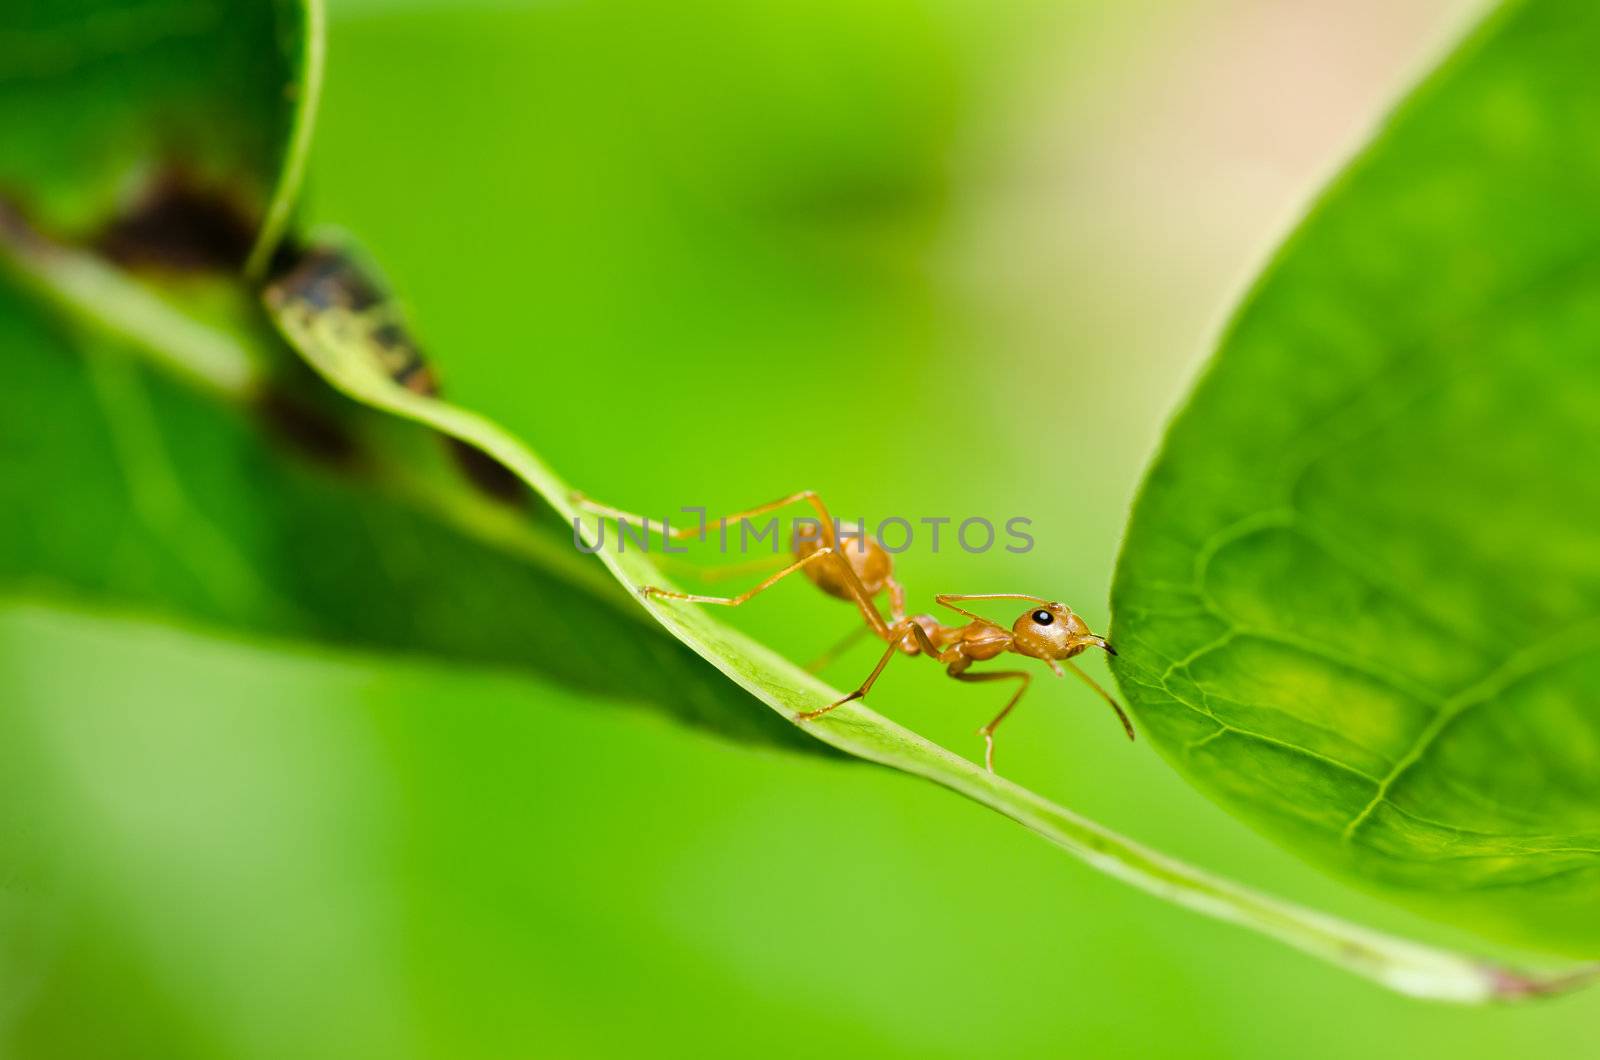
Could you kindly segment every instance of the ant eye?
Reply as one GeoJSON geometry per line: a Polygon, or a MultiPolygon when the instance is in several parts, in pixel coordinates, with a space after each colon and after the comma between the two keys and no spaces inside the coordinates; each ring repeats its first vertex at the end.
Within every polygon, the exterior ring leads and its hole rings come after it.
{"type": "Polygon", "coordinates": [[[1031,616],[1033,621],[1038,625],[1047,626],[1053,623],[1054,619],[1053,615],[1047,610],[1041,609],[1035,611],[1031,616]]]}

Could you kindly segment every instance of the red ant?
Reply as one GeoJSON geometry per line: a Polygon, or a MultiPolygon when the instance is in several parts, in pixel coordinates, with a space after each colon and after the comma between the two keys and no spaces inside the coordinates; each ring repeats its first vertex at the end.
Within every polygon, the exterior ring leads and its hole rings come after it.
{"type": "MultiPolygon", "coordinates": [[[[742,593],[729,597],[684,593],[651,586],[639,587],[641,595],[712,605],[739,606],[799,570],[828,595],[855,603],[870,630],[889,646],[858,688],[831,704],[795,715],[796,721],[811,721],[867,694],[896,652],[925,656],[944,664],[948,675],[962,682],[1018,681],[1018,688],[1000,712],[977,732],[985,738],[985,766],[993,773],[994,730],[1013,710],[1029,686],[1032,675],[1020,669],[969,674],[969,667],[1009,652],[1042,660],[1060,677],[1063,663],[1098,693],[1114,709],[1130,739],[1135,738],[1132,724],[1115,699],[1070,659],[1092,646],[1117,654],[1105,638],[1094,634],[1067,605],[1026,594],[940,594],[935,601],[971,620],[964,625],[946,626],[927,613],[906,617],[904,588],[893,578],[891,555],[863,532],[842,533],[816,492],[807,490],[723,518],[718,525],[737,523],[802,500],[813,506],[820,520],[815,534],[801,534],[797,526],[793,542],[794,562],[742,593]],[[962,602],[1001,599],[1025,600],[1037,605],[1017,618],[1009,630],[958,605],[962,602]],[[887,590],[892,620],[885,621],[874,599],[887,590]]],[[[586,511],[649,527],[648,518],[594,502],[579,493],[573,501],[586,511]]],[[[667,530],[668,541],[705,534],[703,525],[667,530]]]]}

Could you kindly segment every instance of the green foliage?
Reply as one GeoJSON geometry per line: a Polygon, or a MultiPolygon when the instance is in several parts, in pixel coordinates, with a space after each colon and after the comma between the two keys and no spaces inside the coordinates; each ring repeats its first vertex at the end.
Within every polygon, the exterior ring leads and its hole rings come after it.
{"type": "MultiPolygon", "coordinates": [[[[1590,970],[1529,975],[1343,923],[1248,890],[1147,849],[995,775],[879,715],[858,700],[801,726],[820,741],[852,755],[937,782],[1025,825],[1103,871],[1194,910],[1247,925],[1404,993],[1463,1003],[1534,996],[1570,989],[1589,981],[1590,970]]],[[[308,293],[292,279],[268,287],[265,296],[287,338],[330,383],[352,398],[473,445],[515,473],[567,520],[580,519],[569,486],[535,454],[492,420],[397,383],[373,346],[371,321],[361,312],[308,293]]],[[[841,698],[841,692],[715,619],[706,607],[646,598],[645,605],[660,624],[770,709],[787,718],[841,698]]],[[[597,553],[624,586],[671,585],[644,552],[603,549],[597,553]]],[[[585,518],[587,539],[599,540],[597,520],[585,518]]]]}
{"type": "MultiPolygon", "coordinates": [[[[1453,1000],[1517,997],[1576,985],[1577,976],[1521,976],[1456,954],[1354,927],[1216,879],[1119,837],[855,704],[803,729],[786,719],[839,693],[696,607],[639,607],[626,588],[666,580],[640,555],[606,557],[621,586],[569,548],[567,485],[508,428],[422,388],[396,385],[389,340],[349,305],[318,304],[280,283],[304,248],[285,244],[268,302],[292,349],[273,333],[244,274],[268,260],[297,187],[315,81],[315,23],[296,6],[189,3],[135,11],[146,36],[130,31],[117,3],[34,10],[4,43],[10,53],[67,57],[1,78],[16,152],[0,180],[0,246],[11,274],[0,288],[0,335],[21,385],[0,391],[0,505],[22,514],[0,532],[0,582],[8,593],[56,603],[84,600],[264,635],[492,664],[576,690],[592,701],[637,700],[735,738],[849,754],[936,781],[1028,826],[1102,870],[1193,909],[1247,925],[1404,992],[1453,1000]],[[462,465],[487,453],[520,481],[487,494],[462,465]],[[118,43],[109,59],[96,42],[108,32],[118,43]]],[[[938,199],[939,182],[863,135],[845,143],[845,201],[734,156],[699,208],[713,217],[729,195],[750,207],[837,223],[854,209],[938,199]]],[[[379,293],[385,324],[399,324],[398,308],[379,293]]],[[[708,232],[688,225],[670,238],[700,241],[708,232]]],[[[701,313],[719,315],[724,300],[702,296],[701,313]]],[[[403,173],[382,182],[414,195],[403,173]]],[[[572,318],[592,326],[593,305],[572,318]]],[[[691,291],[697,277],[672,277],[691,291]]]]}
{"type": "Polygon", "coordinates": [[[84,242],[106,238],[106,221],[174,189],[217,196],[251,235],[269,211],[302,109],[315,84],[302,79],[309,7],[298,0],[183,0],[138,4],[93,0],[10,4],[0,27],[0,138],[8,147],[0,161],[0,188],[24,206],[32,223],[46,232],[84,242]]]}
{"type": "Polygon", "coordinates": [[[301,98],[316,72],[300,70],[311,49],[294,36],[310,27],[299,4],[195,3],[161,6],[140,36],[121,3],[24,8],[27,55],[61,57],[0,80],[2,122],[16,129],[0,178],[0,243],[10,276],[0,275],[0,335],[16,385],[0,389],[0,507],[16,515],[0,525],[0,586],[35,600],[92,601],[254,633],[506,666],[593,694],[596,702],[639,702],[736,739],[816,751],[819,747],[709,675],[693,654],[644,620],[626,595],[569,547],[570,529],[530,507],[527,497],[491,498],[474,486],[439,439],[331,398],[275,336],[239,271],[276,202],[291,199],[298,169],[289,146],[297,127],[283,100],[301,98]],[[145,92],[110,91],[126,81],[145,92]]]}
{"type": "Polygon", "coordinates": [[[1591,132],[1600,122],[1600,10],[1581,1],[1512,4],[1418,91],[1305,221],[1238,313],[1211,368],[1172,427],[1136,506],[1114,586],[1116,673],[1154,742],[1205,792],[1320,862],[1403,896],[1419,910],[1502,937],[1574,954],[1600,954],[1600,524],[1600,432],[1600,284],[1592,253],[1600,237],[1600,157],[1591,132]]]}

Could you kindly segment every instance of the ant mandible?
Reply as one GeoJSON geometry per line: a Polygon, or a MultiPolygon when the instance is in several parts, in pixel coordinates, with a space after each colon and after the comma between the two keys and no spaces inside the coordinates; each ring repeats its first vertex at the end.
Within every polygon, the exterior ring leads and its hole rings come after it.
{"type": "MultiPolygon", "coordinates": [[[[1117,654],[1107,640],[1090,632],[1083,620],[1064,604],[1025,594],[939,594],[935,602],[970,619],[965,625],[944,625],[930,614],[906,615],[904,588],[893,578],[891,555],[863,531],[843,534],[816,492],[806,490],[722,518],[717,524],[726,527],[801,501],[811,504],[819,518],[818,533],[793,537],[794,562],[742,593],[729,597],[685,593],[652,586],[639,586],[640,595],[711,605],[738,607],[799,570],[823,592],[856,605],[870,631],[889,645],[869,674],[853,692],[826,706],[794,715],[796,721],[811,721],[867,694],[896,652],[925,656],[945,665],[947,675],[964,682],[1018,681],[1018,688],[997,715],[977,732],[985,738],[985,766],[993,774],[994,731],[1016,706],[1030,685],[1032,674],[1019,669],[970,674],[969,667],[1010,652],[1044,661],[1057,676],[1063,676],[1062,662],[1093,689],[1114,709],[1130,740],[1135,737],[1132,724],[1116,700],[1087,673],[1070,660],[1090,646],[1117,654]],[[1019,616],[1009,630],[958,605],[978,600],[1026,600],[1037,606],[1019,616]],[[874,600],[887,591],[892,620],[886,621],[874,600]]],[[[604,505],[575,492],[573,502],[589,513],[650,527],[648,518],[604,505]]],[[[699,526],[667,530],[669,541],[704,534],[706,523],[699,526]]]]}

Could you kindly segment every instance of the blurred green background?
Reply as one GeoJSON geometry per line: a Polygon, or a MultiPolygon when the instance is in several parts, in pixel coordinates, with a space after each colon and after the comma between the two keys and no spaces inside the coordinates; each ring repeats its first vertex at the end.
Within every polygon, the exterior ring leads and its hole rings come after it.
{"type": "MultiPolygon", "coordinates": [[[[807,0],[487,4],[332,2],[327,87],[311,169],[308,217],[356,232],[405,298],[453,399],[500,419],[588,492],[635,509],[738,508],[809,485],[845,516],[1032,518],[1032,554],[908,551],[898,568],[917,601],[938,592],[1031,591],[1068,600],[1100,627],[1119,533],[1142,466],[1233,298],[1302,204],[1410,80],[1482,6],[1460,0],[1157,3],[807,0]]],[[[1460,1011],[1398,999],[1269,942],[1165,905],[1093,873],[1021,829],[933,787],[870,767],[743,748],[523,677],[279,645],[15,602],[0,610],[0,827],[14,856],[0,885],[0,1032],[8,1055],[305,1057],[575,1055],[1264,1056],[1581,1054],[1592,1042],[1600,994],[1505,1010],[1460,1011]]],[[[1256,836],[1181,783],[1144,743],[1130,746],[1084,689],[1051,681],[1001,731],[1000,766],[1012,778],[1156,847],[1307,903],[1437,941],[1479,946],[1328,880],[1256,836]]],[[[874,693],[877,709],[970,755],[995,697],[902,663],[874,693]]],[[[851,628],[849,609],[794,583],[732,619],[802,661],[851,628]]],[[[846,685],[872,664],[865,646],[829,671],[846,685]]]]}

